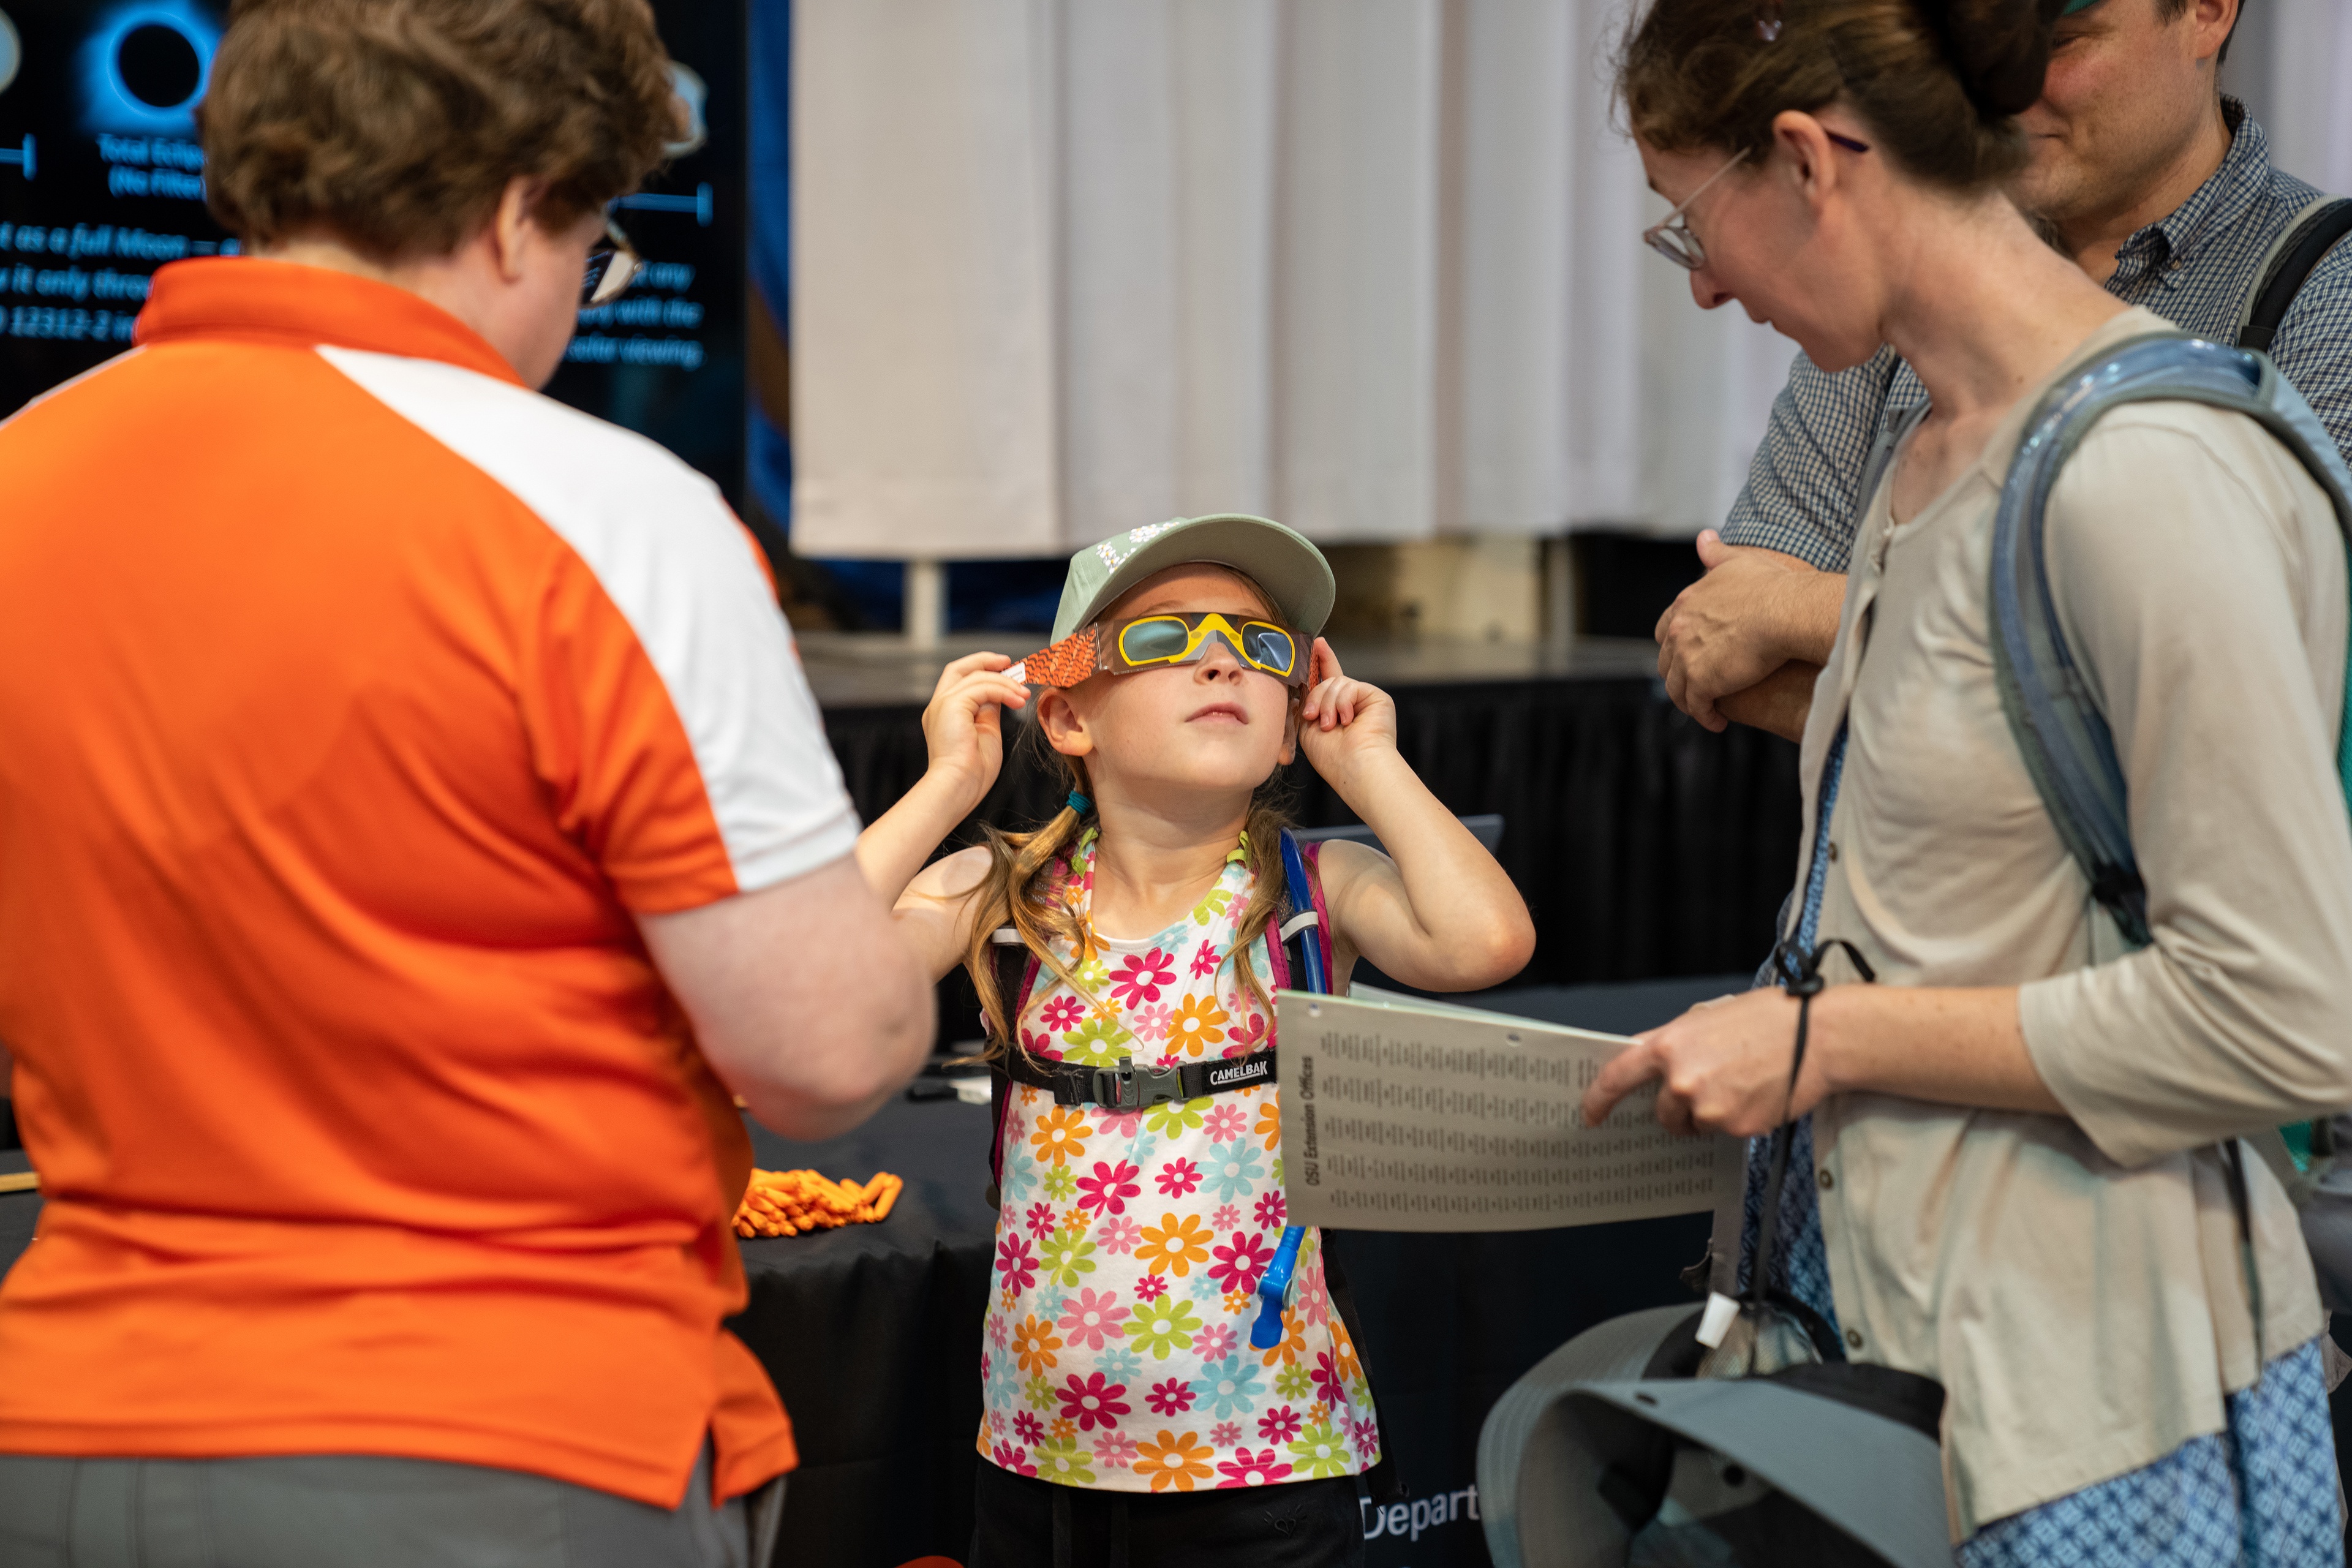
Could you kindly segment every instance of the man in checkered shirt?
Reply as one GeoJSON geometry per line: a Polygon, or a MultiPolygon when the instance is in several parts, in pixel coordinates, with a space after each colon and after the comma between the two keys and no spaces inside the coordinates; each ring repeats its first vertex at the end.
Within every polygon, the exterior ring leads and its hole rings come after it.
{"type": "MultiPolygon", "coordinates": [[[[2239,101],[2220,96],[2215,81],[2239,0],[2076,0],[2059,22],[2042,100],[2020,118],[2034,146],[2017,195],[2053,231],[2053,242],[2124,302],[2147,307],[2200,337],[2234,342],[2252,288],[2273,246],[2322,193],[2271,165],[2266,136],[2239,101]]],[[[1799,354],[1724,530],[1699,536],[1706,575],[1685,591],[1659,621],[1660,671],[1675,703],[1713,730],[1735,721],[1801,737],[1817,669],[1834,642],[1859,505],[1862,471],[1883,418],[1927,397],[1916,375],[1889,346],[1864,364],[1830,375],[1799,354]]],[[[2321,259],[2284,319],[2270,353],[2343,449],[2352,449],[2352,243],[2321,259]]]]}

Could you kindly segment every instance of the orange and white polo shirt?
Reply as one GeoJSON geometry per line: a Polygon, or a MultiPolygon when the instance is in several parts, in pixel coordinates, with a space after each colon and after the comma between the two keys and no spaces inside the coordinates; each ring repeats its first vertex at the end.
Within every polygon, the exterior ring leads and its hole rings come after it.
{"type": "Polygon", "coordinates": [[[790,1430],[767,1377],[720,1321],[746,1300],[729,1219],[751,1163],[742,1124],[646,956],[632,914],[683,910],[795,877],[848,853],[858,827],[756,549],[710,484],[653,444],[534,394],[463,323],[405,290],[329,271],[245,258],[181,262],[160,271],[133,349],[0,426],[0,1033],[16,1057],[16,1109],[48,1197],[38,1240],[0,1287],[0,1453],[186,1457],[339,1452],[416,1457],[532,1471],[665,1506],[678,1503],[706,1432],[717,1442],[719,1495],[742,1493],[793,1463],[790,1430]]]}

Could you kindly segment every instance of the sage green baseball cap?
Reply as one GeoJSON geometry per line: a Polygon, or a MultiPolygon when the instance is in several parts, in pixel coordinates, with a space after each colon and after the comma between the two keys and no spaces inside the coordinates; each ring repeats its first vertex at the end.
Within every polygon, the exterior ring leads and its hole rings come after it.
{"type": "Polygon", "coordinates": [[[1276,615],[1291,630],[1310,640],[1322,629],[1336,598],[1336,584],[1329,565],[1318,548],[1297,531],[1271,520],[1245,514],[1225,513],[1174,520],[1129,530],[1077,552],[1071,558],[1052,634],[1055,643],[1090,624],[1139,583],[1169,567],[1200,562],[1227,566],[1250,577],[1271,599],[1276,615]]]}

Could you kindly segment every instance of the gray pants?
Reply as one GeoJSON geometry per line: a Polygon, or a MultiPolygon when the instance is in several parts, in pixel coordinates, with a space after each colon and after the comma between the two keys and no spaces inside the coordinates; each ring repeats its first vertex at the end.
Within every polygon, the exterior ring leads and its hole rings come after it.
{"type": "Polygon", "coordinates": [[[64,1458],[0,1455],[0,1568],[768,1568],[781,1519],[783,1480],[713,1509],[707,1447],[679,1509],[668,1510],[540,1476],[454,1463],[367,1456],[288,1457],[193,1460],[64,1458]]]}

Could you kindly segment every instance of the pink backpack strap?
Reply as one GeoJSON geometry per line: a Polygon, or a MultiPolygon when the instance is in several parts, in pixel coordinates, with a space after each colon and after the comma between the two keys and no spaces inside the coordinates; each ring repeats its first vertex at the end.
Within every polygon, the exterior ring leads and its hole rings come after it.
{"type": "MultiPolygon", "coordinates": [[[[1298,847],[1307,869],[1309,896],[1314,912],[1318,918],[1312,930],[1318,942],[1326,973],[1333,973],[1333,952],[1329,929],[1329,920],[1319,873],[1319,858],[1323,841],[1300,841],[1298,847]]],[[[1277,990],[1293,988],[1286,943],[1277,931],[1268,941],[1273,987],[1277,990]]],[[[1300,911],[1293,910],[1293,919],[1300,911]]]]}
{"type": "Polygon", "coordinates": [[[1318,921],[1315,928],[1327,975],[1335,973],[1334,948],[1330,919],[1320,878],[1319,858],[1325,841],[1316,840],[1302,843],[1300,847],[1307,869],[1310,895],[1318,921]]]}

